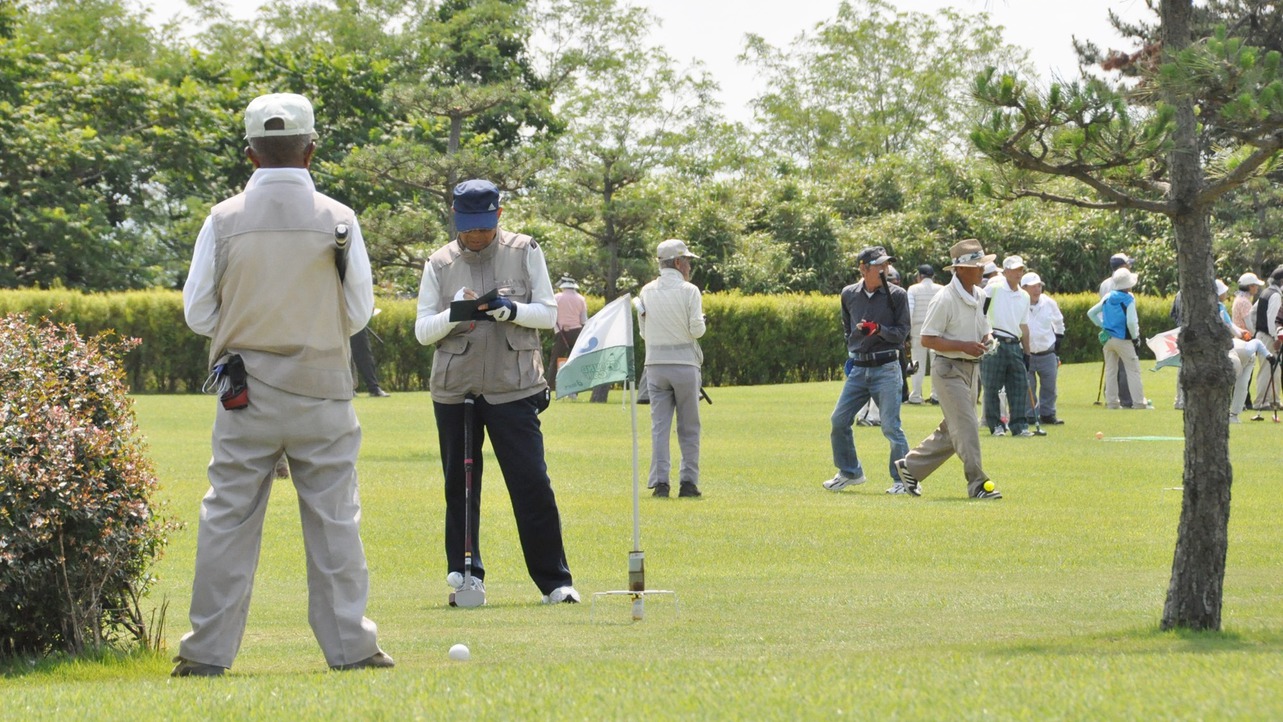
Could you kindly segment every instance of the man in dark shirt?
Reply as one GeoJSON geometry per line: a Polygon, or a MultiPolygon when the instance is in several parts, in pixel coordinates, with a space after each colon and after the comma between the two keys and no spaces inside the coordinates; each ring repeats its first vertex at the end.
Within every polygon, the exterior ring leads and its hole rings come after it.
{"type": "Polygon", "coordinates": [[[841,296],[842,321],[848,356],[846,381],[831,417],[831,444],[837,475],[823,483],[826,489],[837,492],[848,486],[862,484],[866,479],[855,449],[852,427],[857,411],[872,398],[880,409],[880,426],[890,445],[888,468],[894,483],[887,493],[906,493],[893,463],[907,454],[908,446],[900,421],[903,382],[899,356],[910,329],[907,293],[900,287],[887,283],[884,274],[887,264],[893,260],[880,245],[860,250],[858,258],[861,281],[842,289],[841,296]]]}

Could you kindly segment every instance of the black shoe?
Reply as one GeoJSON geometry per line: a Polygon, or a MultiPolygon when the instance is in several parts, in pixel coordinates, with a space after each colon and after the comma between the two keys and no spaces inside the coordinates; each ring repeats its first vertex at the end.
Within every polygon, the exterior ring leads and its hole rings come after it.
{"type": "Polygon", "coordinates": [[[680,486],[679,497],[698,497],[702,496],[696,484],[689,482],[682,482],[680,486]]]}
{"type": "Polygon", "coordinates": [[[390,394],[379,387],[374,387],[369,393],[369,397],[389,397],[390,394]]]}
{"type": "Polygon", "coordinates": [[[670,496],[670,485],[666,483],[663,483],[654,485],[652,494],[654,497],[667,498],[670,496]]]}
{"type": "Polygon", "coordinates": [[[177,657],[173,660],[178,662],[171,672],[171,676],[176,677],[186,677],[190,676],[203,677],[215,677],[222,676],[227,669],[220,666],[195,662],[181,657],[177,657]]]}
{"type": "Polygon", "coordinates": [[[928,398],[926,402],[932,405],[939,405],[940,403],[938,399],[934,397],[930,397],[932,398],[928,398]]]}
{"type": "Polygon", "coordinates": [[[331,666],[331,669],[337,671],[347,671],[365,669],[372,669],[391,668],[395,666],[393,659],[381,650],[372,655],[362,660],[347,664],[331,666]]]}
{"type": "Polygon", "coordinates": [[[1040,424],[1051,425],[1063,425],[1064,421],[1054,416],[1040,416],[1040,424]]]}

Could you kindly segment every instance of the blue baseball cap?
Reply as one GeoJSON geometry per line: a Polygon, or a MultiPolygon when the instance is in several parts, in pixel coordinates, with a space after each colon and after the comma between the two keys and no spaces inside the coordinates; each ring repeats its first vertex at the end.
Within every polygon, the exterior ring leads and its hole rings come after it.
{"type": "Polygon", "coordinates": [[[474,179],[459,183],[453,190],[453,207],[456,229],[460,232],[497,228],[500,205],[500,191],[491,181],[479,179],[474,179]]]}

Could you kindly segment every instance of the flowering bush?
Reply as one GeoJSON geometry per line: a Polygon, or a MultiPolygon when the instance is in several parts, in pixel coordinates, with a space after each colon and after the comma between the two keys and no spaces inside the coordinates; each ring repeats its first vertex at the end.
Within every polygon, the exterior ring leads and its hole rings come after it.
{"type": "Polygon", "coordinates": [[[118,359],[138,342],[101,336],[81,340],[73,326],[42,321],[34,326],[24,316],[8,315],[0,323],[0,657],[61,651],[73,653],[122,641],[147,643],[151,640],[138,603],[150,583],[149,568],[161,552],[171,525],[155,513],[152,499],[158,482],[144,453],[118,359]]]}

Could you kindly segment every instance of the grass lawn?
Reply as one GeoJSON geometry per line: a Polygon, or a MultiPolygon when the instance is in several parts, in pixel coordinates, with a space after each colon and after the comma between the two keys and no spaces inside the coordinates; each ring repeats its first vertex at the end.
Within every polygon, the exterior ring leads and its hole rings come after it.
{"type": "MultiPolygon", "coordinates": [[[[587,718],[864,719],[1283,719],[1283,475],[1276,470],[1283,426],[1246,422],[1231,429],[1235,480],[1222,634],[1178,634],[1158,632],[1180,510],[1181,440],[1124,440],[1120,437],[1181,437],[1181,414],[1171,408],[1176,372],[1144,373],[1154,411],[1108,411],[1094,405],[1100,365],[1063,368],[1059,415],[1068,421],[1041,439],[983,438],[985,466],[1006,498],[995,502],[968,501],[956,459],[924,482],[924,498],[888,497],[887,444],[877,428],[857,428],[856,438],[870,483],[836,495],[820,488],[832,472],[827,423],[840,383],[710,389],[715,405],[703,405],[702,500],[642,498],[642,536],[650,588],[677,590],[679,604],[659,596],[648,602],[646,620],[632,624],[626,597],[590,599],[593,592],[625,588],[632,529],[630,420],[617,391],[606,405],[560,401],[543,415],[549,467],[561,508],[569,559],[585,604],[544,607],[525,570],[497,464],[488,461],[483,530],[489,605],[472,611],[446,607],[441,476],[429,396],[405,393],[355,401],[366,435],[360,463],[364,540],[373,582],[369,613],[397,667],[382,672],[329,673],[307,624],[301,533],[291,486],[278,483],[272,499],[247,635],[233,671],[219,680],[170,679],[168,659],[143,655],[107,661],[44,663],[0,677],[0,719],[583,719],[587,718]],[[445,653],[457,641],[472,648],[472,662],[451,662],[445,653]]],[[[187,628],[186,615],[214,399],[145,395],[136,404],[172,515],[187,523],[171,540],[151,602],[170,604],[166,635],[171,652],[187,628]]],[[[904,424],[911,446],[930,433],[941,417],[934,406],[905,406],[904,424]]],[[[640,406],[642,483],[649,456],[648,410],[640,406]]]]}

